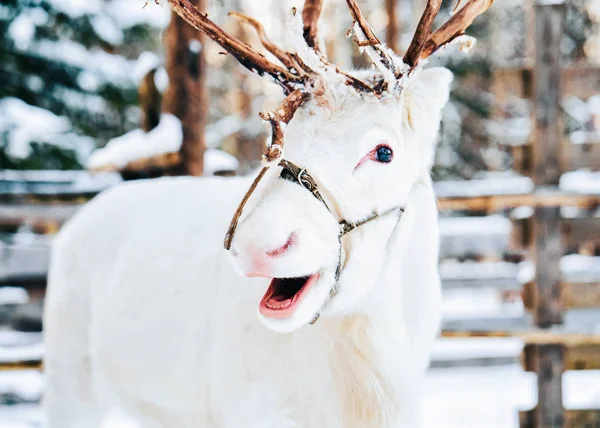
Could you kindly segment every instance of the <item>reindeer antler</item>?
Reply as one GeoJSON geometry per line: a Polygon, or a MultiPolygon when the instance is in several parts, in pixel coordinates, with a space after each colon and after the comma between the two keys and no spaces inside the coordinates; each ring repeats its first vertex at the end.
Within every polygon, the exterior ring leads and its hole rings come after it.
{"type": "MultiPolygon", "coordinates": [[[[366,50],[371,58],[378,67],[384,66],[388,70],[394,73],[395,77],[399,78],[411,71],[418,65],[419,61],[428,57],[440,48],[462,35],[475,18],[487,10],[492,4],[494,0],[469,0],[443,25],[439,29],[432,33],[432,27],[435,19],[441,7],[442,0],[429,0],[423,13],[412,40],[402,60],[407,67],[398,67],[393,55],[383,46],[370,27],[355,0],[346,0],[355,25],[360,31],[355,30],[359,47],[372,48],[372,51],[366,50]]],[[[458,0],[457,9],[462,1],[458,0]]],[[[381,87],[381,83],[375,87],[381,87]]]]}
{"type": "Polygon", "coordinates": [[[416,66],[425,45],[431,33],[431,29],[434,21],[441,7],[442,0],[428,0],[425,10],[420,20],[412,40],[403,58],[404,62],[412,68],[416,66]]]}
{"type": "Polygon", "coordinates": [[[369,55],[375,63],[376,65],[380,65],[395,73],[396,69],[394,60],[381,43],[371,28],[355,0],[346,0],[354,21],[354,31],[357,38],[358,45],[362,48],[367,47],[372,49],[374,55],[369,55]]]}
{"type": "Polygon", "coordinates": [[[440,48],[452,41],[459,36],[463,35],[465,30],[471,25],[475,18],[483,13],[492,5],[494,0],[469,0],[462,8],[458,9],[448,21],[432,34],[428,38],[420,54],[420,58],[425,58],[429,56],[440,48]]]}
{"type": "Polygon", "coordinates": [[[442,0],[429,0],[411,43],[403,59],[382,44],[373,31],[355,0],[346,0],[354,21],[353,27],[359,46],[365,50],[379,70],[379,75],[369,81],[370,85],[343,71],[329,62],[318,46],[317,25],[322,8],[322,0],[305,0],[302,16],[303,20],[303,36],[308,47],[314,49],[314,54],[305,52],[306,56],[301,57],[299,53],[285,51],[269,40],[262,25],[255,19],[240,13],[230,13],[231,16],[254,28],[264,48],[274,56],[281,64],[274,63],[249,45],[229,35],[209,19],[206,14],[200,11],[188,0],[168,0],[174,11],[194,27],[203,32],[227,51],[249,70],[262,76],[269,75],[283,88],[287,96],[279,108],[272,112],[262,112],[260,117],[270,122],[272,129],[271,143],[263,158],[264,166],[236,210],[225,238],[225,248],[230,249],[234,233],[245,205],[270,166],[283,157],[284,124],[288,123],[298,109],[313,93],[317,96],[322,87],[317,81],[321,76],[335,74],[343,79],[336,79],[352,87],[359,93],[381,97],[387,89],[401,89],[401,85],[394,85],[393,81],[402,77],[415,68],[420,61],[464,33],[473,20],[490,6],[494,0],[470,0],[442,26],[432,34],[432,26],[441,6],[442,0]]]}
{"type": "Polygon", "coordinates": [[[271,143],[267,151],[262,157],[266,164],[261,170],[244,196],[234,214],[224,240],[224,246],[226,250],[230,249],[235,231],[244,208],[253,193],[269,168],[270,164],[280,159],[283,155],[283,129],[282,124],[287,124],[292,118],[294,114],[300,106],[308,97],[308,93],[297,90],[287,96],[278,108],[273,112],[261,112],[260,115],[263,119],[270,122],[272,127],[272,136],[271,143]]]}
{"type": "Polygon", "coordinates": [[[322,9],[323,0],[305,0],[302,15],[304,25],[303,30],[303,36],[308,46],[312,48],[317,52],[320,53],[317,37],[318,27],[318,22],[322,9]]]}
{"type": "Polygon", "coordinates": [[[297,74],[293,74],[290,70],[273,63],[253,48],[245,43],[231,36],[224,31],[210,20],[207,15],[201,12],[188,0],[168,0],[172,6],[174,11],[187,21],[190,25],[203,32],[222,47],[228,52],[235,57],[237,61],[249,70],[260,75],[268,74],[279,84],[283,87],[286,93],[290,93],[294,90],[293,83],[303,83],[303,78],[297,74]]]}

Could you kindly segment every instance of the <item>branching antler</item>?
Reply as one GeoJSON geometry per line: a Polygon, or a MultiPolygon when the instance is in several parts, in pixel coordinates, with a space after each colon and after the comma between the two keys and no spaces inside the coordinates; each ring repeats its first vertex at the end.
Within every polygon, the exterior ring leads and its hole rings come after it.
{"type": "Polygon", "coordinates": [[[449,43],[459,36],[463,35],[465,30],[471,25],[474,19],[486,11],[492,4],[494,0],[469,0],[465,5],[456,12],[448,21],[432,34],[429,37],[420,54],[420,58],[425,58],[429,56],[440,48],[449,43]]]}
{"type": "Polygon", "coordinates": [[[264,111],[260,113],[260,117],[264,120],[270,122],[272,127],[272,137],[270,147],[264,157],[265,162],[271,162],[281,156],[284,144],[283,136],[285,124],[289,123],[295,113],[300,106],[309,96],[307,93],[300,90],[296,90],[287,96],[275,111],[264,111]]]}
{"type": "Polygon", "coordinates": [[[402,60],[406,66],[405,68],[399,67],[394,60],[375,35],[358,6],[355,0],[346,0],[354,21],[355,31],[357,26],[361,34],[357,34],[359,46],[364,47],[371,47],[378,57],[371,56],[377,66],[383,66],[394,73],[395,77],[399,78],[416,67],[419,61],[426,58],[442,47],[463,34],[467,27],[471,25],[474,19],[488,9],[494,0],[469,0],[458,10],[461,0],[459,0],[453,16],[441,27],[432,33],[433,23],[441,7],[442,0],[428,0],[427,4],[408,49],[402,60]]]}
{"type": "Polygon", "coordinates": [[[346,0],[354,21],[353,29],[360,47],[365,49],[379,70],[379,74],[369,82],[372,86],[343,71],[329,62],[318,46],[317,27],[323,0],[305,0],[302,16],[303,20],[303,36],[307,45],[314,50],[317,60],[305,59],[314,56],[312,52],[301,58],[301,53],[285,51],[269,40],[262,25],[255,19],[240,13],[230,13],[232,17],[254,28],[264,48],[274,56],[282,65],[276,64],[247,44],[229,35],[209,19],[206,14],[200,11],[188,0],[168,0],[174,11],[194,27],[203,32],[227,51],[249,70],[260,75],[270,75],[283,89],[287,96],[278,109],[272,112],[263,112],[259,115],[271,124],[272,130],[271,144],[263,157],[264,166],[237,208],[226,235],[224,243],[226,249],[230,249],[234,233],[245,205],[270,166],[283,158],[284,129],[300,106],[312,95],[318,96],[324,85],[316,80],[326,75],[336,74],[345,84],[354,88],[358,93],[374,95],[379,98],[390,88],[401,89],[399,85],[389,85],[417,66],[418,62],[461,35],[477,16],[489,8],[494,0],[470,0],[441,27],[432,33],[433,23],[443,0],[429,0],[407,52],[402,60],[380,42],[365,18],[355,0],[346,0]]]}
{"type": "Polygon", "coordinates": [[[412,68],[416,66],[425,45],[431,33],[433,23],[441,7],[442,0],[428,0],[425,10],[418,25],[412,40],[403,58],[405,63],[412,68]]]}
{"type": "Polygon", "coordinates": [[[270,41],[265,32],[263,25],[255,19],[239,12],[231,12],[227,15],[253,27],[257,33],[260,40],[265,49],[275,56],[287,69],[299,75],[306,74],[307,68],[303,63],[302,66],[294,55],[286,51],[285,51],[270,41]]]}
{"type": "Polygon", "coordinates": [[[296,111],[309,96],[309,94],[300,90],[296,90],[287,96],[278,108],[272,112],[260,112],[261,118],[271,123],[272,129],[272,139],[269,147],[263,158],[266,164],[261,170],[244,196],[234,214],[224,240],[224,246],[226,250],[230,249],[235,231],[244,208],[253,193],[269,168],[270,164],[279,160],[283,155],[283,149],[284,141],[283,139],[284,129],[283,125],[289,123],[296,111]]]}
{"type": "Polygon", "coordinates": [[[304,25],[303,34],[305,40],[308,46],[314,49],[317,53],[321,53],[317,38],[318,26],[318,22],[322,9],[323,0],[305,0],[302,15],[304,25]]]}
{"type": "Polygon", "coordinates": [[[386,51],[368,23],[361,10],[355,0],[346,0],[351,14],[354,21],[355,30],[354,30],[358,40],[359,47],[369,47],[373,49],[377,57],[375,61],[379,62],[383,66],[389,70],[395,72],[395,65],[393,59],[386,51]]]}
{"type": "Polygon", "coordinates": [[[290,70],[273,63],[250,46],[243,42],[229,35],[210,20],[205,14],[201,12],[188,0],[168,0],[175,12],[197,29],[204,32],[206,35],[217,43],[238,60],[247,69],[260,75],[268,74],[289,93],[294,90],[293,83],[302,83],[304,79],[300,76],[292,73],[290,70]]]}

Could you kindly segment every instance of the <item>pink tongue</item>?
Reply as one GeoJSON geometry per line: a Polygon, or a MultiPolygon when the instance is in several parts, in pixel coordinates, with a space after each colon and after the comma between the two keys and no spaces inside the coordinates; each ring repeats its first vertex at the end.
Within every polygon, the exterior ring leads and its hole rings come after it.
{"type": "Polygon", "coordinates": [[[269,299],[266,303],[266,306],[272,309],[281,309],[289,307],[292,303],[292,298],[288,298],[284,295],[278,294],[280,295],[275,295],[269,299]]]}
{"type": "Polygon", "coordinates": [[[283,302],[287,300],[291,300],[291,298],[286,296],[285,294],[275,294],[277,295],[273,295],[269,300],[269,301],[282,302],[283,302]]]}

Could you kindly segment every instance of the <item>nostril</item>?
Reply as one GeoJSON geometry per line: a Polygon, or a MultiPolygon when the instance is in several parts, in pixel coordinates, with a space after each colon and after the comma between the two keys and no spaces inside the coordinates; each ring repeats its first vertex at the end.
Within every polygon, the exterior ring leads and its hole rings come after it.
{"type": "Polygon", "coordinates": [[[288,251],[290,247],[291,247],[295,244],[297,240],[297,236],[295,232],[292,232],[288,238],[288,239],[284,245],[274,250],[266,252],[269,257],[276,257],[281,255],[288,251]]]}

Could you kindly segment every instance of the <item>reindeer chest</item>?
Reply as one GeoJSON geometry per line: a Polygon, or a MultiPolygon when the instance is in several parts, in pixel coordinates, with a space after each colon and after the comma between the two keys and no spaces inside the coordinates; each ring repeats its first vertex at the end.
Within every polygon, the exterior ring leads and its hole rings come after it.
{"type": "Polygon", "coordinates": [[[339,324],[339,338],[333,346],[330,361],[334,385],[340,407],[344,428],[379,428],[388,427],[393,419],[397,408],[397,400],[392,373],[385,369],[384,359],[394,357],[382,354],[375,340],[371,335],[372,327],[368,319],[362,316],[354,316],[343,320],[339,324]]]}

